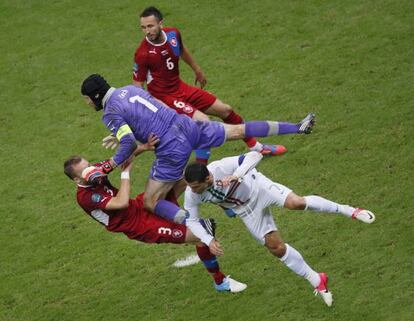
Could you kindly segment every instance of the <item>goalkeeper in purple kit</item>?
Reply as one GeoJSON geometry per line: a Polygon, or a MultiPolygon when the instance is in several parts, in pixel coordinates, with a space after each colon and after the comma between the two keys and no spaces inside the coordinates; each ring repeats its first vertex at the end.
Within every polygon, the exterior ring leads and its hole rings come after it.
{"type": "Polygon", "coordinates": [[[158,100],[153,97],[145,90],[132,85],[116,88],[111,87],[101,75],[93,74],[84,80],[81,91],[87,103],[97,111],[103,109],[102,122],[120,142],[119,148],[114,156],[97,166],[94,173],[89,173],[90,180],[109,174],[112,170],[133,156],[138,144],[147,142],[150,137],[157,137],[159,141],[155,147],[156,158],[152,165],[149,178],[145,188],[144,206],[148,210],[171,221],[182,223],[188,215],[185,210],[170,202],[165,200],[167,193],[177,184],[185,184],[183,177],[183,171],[193,150],[221,146],[227,140],[236,140],[248,137],[263,137],[288,134],[309,134],[314,124],[314,114],[310,114],[298,123],[293,123],[270,121],[254,121],[236,125],[232,125],[211,121],[205,122],[195,121],[188,117],[178,114],[158,100]]]}

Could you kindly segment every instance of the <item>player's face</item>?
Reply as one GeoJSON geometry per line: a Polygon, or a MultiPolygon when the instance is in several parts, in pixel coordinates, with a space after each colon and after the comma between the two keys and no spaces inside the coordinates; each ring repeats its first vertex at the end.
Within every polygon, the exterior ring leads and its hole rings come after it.
{"type": "Polygon", "coordinates": [[[162,36],[161,30],[162,26],[162,21],[158,21],[156,17],[152,15],[152,16],[145,17],[141,17],[140,22],[142,31],[150,42],[159,43],[163,41],[162,36]]]}
{"type": "Polygon", "coordinates": [[[95,109],[95,105],[91,99],[91,98],[87,96],[83,96],[87,105],[91,106],[94,110],[95,109]]]}
{"type": "Polygon", "coordinates": [[[209,177],[203,182],[194,182],[188,183],[187,181],[188,186],[191,188],[192,192],[199,194],[202,194],[211,184],[209,178],[209,177]]]}
{"type": "Polygon", "coordinates": [[[89,162],[87,160],[82,158],[82,160],[78,163],[74,165],[73,164],[73,169],[75,176],[74,180],[78,183],[86,183],[82,177],[82,173],[84,169],[90,166],[89,162]]]}

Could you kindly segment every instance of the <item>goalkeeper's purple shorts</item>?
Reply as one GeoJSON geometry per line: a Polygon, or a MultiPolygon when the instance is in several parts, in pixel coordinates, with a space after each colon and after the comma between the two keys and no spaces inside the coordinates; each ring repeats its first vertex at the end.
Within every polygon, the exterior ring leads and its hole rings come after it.
{"type": "Polygon", "coordinates": [[[193,150],[198,149],[207,149],[220,146],[225,142],[225,131],[222,123],[211,121],[204,122],[200,121],[194,121],[189,117],[181,115],[171,127],[167,133],[160,138],[160,144],[155,151],[156,158],[152,166],[150,173],[150,178],[157,181],[163,181],[168,182],[180,180],[183,176],[183,172],[186,165],[193,150]]]}

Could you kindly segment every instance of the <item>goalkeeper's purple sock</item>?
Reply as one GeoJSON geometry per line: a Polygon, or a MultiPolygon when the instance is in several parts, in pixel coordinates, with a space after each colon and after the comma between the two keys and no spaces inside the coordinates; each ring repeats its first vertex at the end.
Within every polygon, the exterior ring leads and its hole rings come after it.
{"type": "Polygon", "coordinates": [[[286,122],[264,121],[253,121],[245,123],[245,137],[265,137],[269,136],[291,134],[295,134],[299,133],[300,124],[295,124],[286,122]]]}
{"type": "Polygon", "coordinates": [[[159,200],[156,204],[154,211],[155,214],[169,221],[182,224],[188,216],[188,214],[186,210],[180,208],[180,207],[173,203],[165,200],[159,200]]]}

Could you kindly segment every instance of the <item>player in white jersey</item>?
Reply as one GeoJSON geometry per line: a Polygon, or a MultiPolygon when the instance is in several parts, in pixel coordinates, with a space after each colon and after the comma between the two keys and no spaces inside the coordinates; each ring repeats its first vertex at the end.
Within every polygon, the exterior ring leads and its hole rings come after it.
{"type": "Polygon", "coordinates": [[[201,241],[210,247],[210,251],[216,255],[223,254],[220,243],[205,231],[203,227],[198,223],[199,213],[199,204],[204,203],[214,203],[224,208],[227,215],[240,217],[252,235],[262,244],[266,246],[271,253],[277,257],[289,268],[297,274],[307,279],[315,289],[315,294],[319,293],[327,305],[331,306],[333,301],[331,292],[327,288],[328,278],[326,274],[315,272],[305,261],[297,250],[284,242],[278,231],[269,207],[275,205],[294,210],[309,210],[319,212],[326,212],[339,214],[368,223],[374,222],[375,218],[374,214],[367,210],[336,203],[321,197],[312,195],[303,197],[297,195],[289,188],[281,184],[272,181],[255,169],[263,156],[257,152],[250,152],[245,155],[225,158],[214,162],[207,166],[197,163],[186,166],[185,177],[188,186],[185,193],[184,207],[190,215],[186,224],[201,241]]]}

